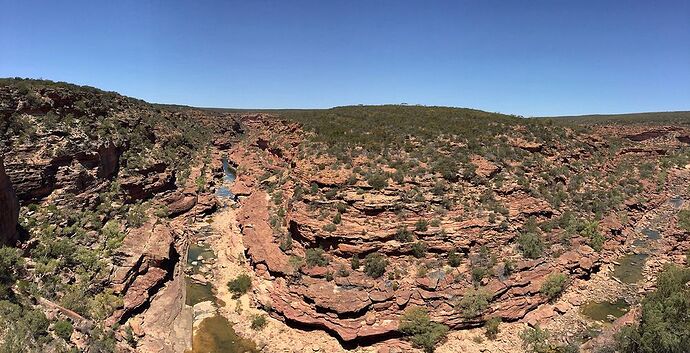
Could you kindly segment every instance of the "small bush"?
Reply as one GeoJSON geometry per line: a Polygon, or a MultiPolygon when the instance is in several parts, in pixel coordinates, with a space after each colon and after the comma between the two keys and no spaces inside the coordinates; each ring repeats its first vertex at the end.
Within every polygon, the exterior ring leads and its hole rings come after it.
{"type": "Polygon", "coordinates": [[[565,288],[568,278],[565,274],[561,273],[554,273],[550,274],[542,284],[540,290],[541,293],[547,296],[549,300],[553,300],[557,298],[561,294],[565,288]]]}
{"type": "Polygon", "coordinates": [[[549,342],[550,333],[547,329],[542,330],[538,325],[533,328],[527,328],[519,334],[522,341],[522,346],[525,351],[529,353],[548,353],[557,352],[556,347],[551,345],[549,342]]]}
{"type": "Polygon", "coordinates": [[[424,308],[414,307],[406,310],[400,319],[399,330],[409,338],[415,346],[422,349],[427,353],[433,353],[436,345],[446,337],[448,331],[448,327],[442,324],[431,321],[427,312],[424,308]]]}
{"type": "Polygon", "coordinates": [[[425,256],[427,249],[427,247],[425,243],[421,241],[414,243],[411,248],[412,248],[412,253],[415,258],[421,258],[425,256]]]}
{"type": "Polygon", "coordinates": [[[369,185],[373,188],[377,190],[380,190],[388,186],[388,178],[386,175],[379,173],[372,173],[367,176],[367,181],[369,185]]]}
{"type": "Polygon", "coordinates": [[[53,329],[56,335],[66,341],[69,341],[73,331],[73,326],[69,321],[63,320],[59,320],[53,324],[53,329]]]}
{"type": "Polygon", "coordinates": [[[19,271],[23,268],[23,260],[16,249],[8,247],[0,247],[0,300],[10,296],[12,287],[17,280],[19,271]]]}
{"type": "Polygon", "coordinates": [[[594,250],[598,252],[603,249],[603,245],[606,239],[598,230],[598,223],[595,221],[587,222],[589,221],[582,221],[582,223],[578,226],[582,228],[580,231],[580,235],[588,239],[588,243],[594,250]]]}
{"type": "Polygon", "coordinates": [[[485,326],[485,333],[487,338],[491,339],[495,339],[500,331],[499,329],[499,325],[500,325],[502,321],[500,317],[493,317],[486,321],[485,326]]]}
{"type": "Polygon", "coordinates": [[[544,245],[542,240],[537,234],[533,233],[524,233],[519,236],[518,241],[519,248],[523,255],[524,256],[531,259],[535,259],[539,258],[542,254],[544,249],[544,245]]]}
{"type": "Polygon", "coordinates": [[[351,266],[352,270],[356,270],[359,269],[360,265],[360,261],[358,256],[356,255],[354,255],[351,259],[351,266]]]}
{"type": "Polygon", "coordinates": [[[474,266],[471,271],[473,283],[477,284],[481,282],[489,273],[489,269],[483,266],[474,266]]]}
{"type": "Polygon", "coordinates": [[[415,224],[415,230],[420,232],[424,232],[428,230],[428,221],[427,221],[423,219],[419,219],[415,224]]]}
{"type": "Polygon", "coordinates": [[[229,290],[233,293],[236,298],[248,292],[252,285],[250,276],[246,274],[241,274],[234,279],[228,282],[228,286],[229,290]]]}
{"type": "Polygon", "coordinates": [[[682,210],[678,212],[678,227],[679,227],[687,232],[690,232],[690,210],[685,209],[687,210],[682,210]]]}
{"type": "Polygon", "coordinates": [[[461,312],[462,316],[466,318],[473,318],[481,315],[488,307],[489,302],[490,298],[490,294],[482,289],[470,289],[464,294],[462,298],[458,303],[458,308],[461,312]]]}
{"type": "Polygon", "coordinates": [[[311,267],[316,266],[324,266],[328,265],[329,261],[324,255],[324,250],[320,248],[311,248],[306,250],[306,264],[311,267]]]}
{"type": "Polygon", "coordinates": [[[140,227],[148,220],[148,216],[146,214],[146,206],[143,204],[138,204],[130,206],[127,216],[127,221],[131,227],[140,227]]]}
{"type": "Polygon", "coordinates": [[[377,253],[374,253],[367,255],[364,261],[364,270],[366,274],[374,278],[379,278],[385,273],[388,262],[386,258],[382,255],[377,253]]]}
{"type": "Polygon", "coordinates": [[[267,323],[268,323],[265,315],[261,314],[255,314],[251,316],[251,328],[254,330],[260,330],[266,327],[267,323]]]}
{"type": "Polygon", "coordinates": [[[412,241],[413,237],[412,232],[408,231],[407,227],[403,227],[403,228],[398,229],[397,233],[396,231],[395,239],[399,241],[404,243],[412,241]]]}
{"type": "Polygon", "coordinates": [[[450,250],[448,254],[448,264],[452,267],[457,267],[461,264],[462,258],[455,250],[450,250]]]}
{"type": "Polygon", "coordinates": [[[503,265],[503,275],[507,277],[511,275],[515,270],[515,263],[512,259],[508,258],[504,260],[503,265]]]}

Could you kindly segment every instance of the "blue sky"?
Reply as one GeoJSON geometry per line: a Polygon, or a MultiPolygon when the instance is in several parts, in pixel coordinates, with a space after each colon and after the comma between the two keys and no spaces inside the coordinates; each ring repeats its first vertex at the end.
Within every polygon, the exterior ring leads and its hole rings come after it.
{"type": "Polygon", "coordinates": [[[0,77],[16,76],[42,78],[86,84],[154,102],[203,106],[256,108],[329,107],[337,105],[399,103],[458,106],[530,116],[649,111],[690,110],[690,1],[524,0],[428,1],[377,0],[357,1],[145,1],[66,1],[0,0],[0,77]]]}

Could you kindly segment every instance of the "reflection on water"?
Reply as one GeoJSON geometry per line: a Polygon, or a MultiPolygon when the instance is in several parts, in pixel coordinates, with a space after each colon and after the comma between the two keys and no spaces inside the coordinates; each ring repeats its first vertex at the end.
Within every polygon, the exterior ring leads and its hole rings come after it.
{"type": "Polygon", "coordinates": [[[223,180],[224,184],[227,184],[221,186],[217,189],[216,193],[217,197],[234,199],[235,198],[234,194],[230,190],[228,184],[232,183],[236,178],[236,171],[229,163],[228,159],[225,157],[222,158],[222,163],[224,175],[223,180]]]}
{"type": "Polygon", "coordinates": [[[642,232],[648,239],[652,240],[656,240],[660,239],[661,236],[659,231],[653,230],[648,228],[644,228],[642,231],[642,232]]]}
{"type": "Polygon", "coordinates": [[[207,283],[205,284],[201,284],[194,281],[189,278],[186,278],[186,304],[190,306],[206,301],[215,301],[211,285],[207,283]]]}
{"type": "Polygon", "coordinates": [[[224,175],[224,181],[231,182],[233,182],[236,178],[236,170],[229,163],[228,159],[225,157],[222,159],[224,175]]]}
{"type": "Polygon", "coordinates": [[[217,189],[216,194],[218,197],[225,198],[233,198],[234,196],[233,194],[227,186],[222,186],[217,189]]]}
{"type": "Polygon", "coordinates": [[[215,259],[215,255],[208,245],[202,244],[191,244],[189,248],[188,255],[188,263],[191,264],[191,262],[199,260],[200,255],[204,260],[215,259]]]}
{"type": "Polygon", "coordinates": [[[635,283],[641,280],[644,265],[648,255],[643,253],[641,254],[629,254],[624,256],[619,260],[619,264],[615,266],[613,275],[621,281],[628,284],[635,283]]]}
{"type": "Polygon", "coordinates": [[[193,338],[193,348],[192,353],[258,353],[255,343],[249,340],[239,337],[234,330],[231,324],[225,317],[219,316],[214,316],[203,320],[193,338]]]}
{"type": "Polygon", "coordinates": [[[207,262],[216,258],[215,254],[207,245],[203,244],[190,244],[188,251],[187,264],[191,269],[191,273],[195,274],[199,273],[199,269],[203,262],[207,262]]]}
{"type": "Polygon", "coordinates": [[[684,201],[681,196],[678,195],[673,197],[669,200],[669,202],[674,208],[678,208],[682,207],[684,201]]]}
{"type": "Polygon", "coordinates": [[[589,302],[582,306],[580,310],[583,315],[593,320],[608,322],[612,322],[616,319],[624,315],[629,310],[629,304],[623,299],[621,298],[613,302],[589,302]]]}

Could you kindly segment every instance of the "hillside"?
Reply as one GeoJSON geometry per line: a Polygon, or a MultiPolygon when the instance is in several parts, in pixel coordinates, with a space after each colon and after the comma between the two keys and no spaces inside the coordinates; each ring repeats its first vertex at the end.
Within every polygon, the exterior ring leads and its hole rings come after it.
{"type": "Polygon", "coordinates": [[[545,117],[539,119],[552,119],[556,122],[562,122],[574,124],[597,124],[601,125],[610,124],[669,124],[690,125],[690,111],[677,111],[675,112],[654,112],[642,113],[612,114],[585,115],[577,116],[560,116],[547,118],[545,117]]]}
{"type": "MultiPolygon", "coordinates": [[[[0,351],[177,352],[234,351],[263,352],[432,352],[529,351],[537,343],[557,353],[578,347],[585,352],[612,346],[612,337],[624,324],[636,322],[649,313],[646,295],[656,290],[655,280],[666,264],[686,265],[690,220],[685,202],[690,196],[690,131],[683,113],[614,117],[531,119],[461,108],[392,105],[338,107],[330,109],[257,112],[151,104],[98,89],[48,81],[0,79],[0,129],[3,156],[0,171],[0,238],[4,244],[0,269],[0,351]]],[[[663,291],[650,298],[664,299],[663,291]]]]}

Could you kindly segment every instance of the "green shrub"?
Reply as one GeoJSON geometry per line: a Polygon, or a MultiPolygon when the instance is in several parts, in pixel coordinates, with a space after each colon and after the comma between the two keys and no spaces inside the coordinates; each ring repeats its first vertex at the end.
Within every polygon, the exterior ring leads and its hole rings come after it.
{"type": "Polygon", "coordinates": [[[0,247],[0,299],[6,298],[10,295],[11,289],[17,279],[17,275],[23,266],[23,261],[16,249],[8,247],[0,247]]]}
{"type": "Polygon", "coordinates": [[[251,278],[248,274],[241,274],[234,279],[228,282],[228,286],[229,290],[233,293],[235,298],[237,298],[244,294],[248,292],[252,285],[251,278]]]}
{"type": "Polygon", "coordinates": [[[448,254],[448,264],[452,267],[457,267],[461,264],[462,258],[455,250],[450,250],[448,254]]]}
{"type": "Polygon", "coordinates": [[[468,318],[473,318],[481,315],[488,307],[489,302],[490,298],[490,294],[482,289],[471,289],[466,292],[458,303],[457,307],[460,311],[463,317],[468,318]]]}
{"type": "Polygon", "coordinates": [[[688,314],[690,310],[690,289],[686,283],[690,283],[690,269],[672,265],[665,268],[659,275],[656,282],[657,289],[646,296],[642,302],[641,316],[639,324],[623,328],[616,337],[618,351],[622,353],[665,353],[690,352],[690,318],[688,314]]]}
{"type": "Polygon", "coordinates": [[[324,266],[328,265],[329,261],[324,255],[324,250],[320,248],[311,248],[306,250],[306,264],[311,267],[316,266],[324,266]]]}
{"type": "Polygon", "coordinates": [[[41,336],[45,336],[49,327],[50,323],[43,312],[38,309],[25,309],[24,313],[24,317],[26,321],[31,332],[33,333],[35,337],[41,336]]]}
{"type": "Polygon", "coordinates": [[[413,237],[412,232],[408,231],[407,227],[402,227],[396,232],[395,239],[399,241],[404,243],[412,241],[413,237]]]}
{"type": "Polygon", "coordinates": [[[542,254],[544,249],[544,245],[542,240],[537,234],[533,233],[524,233],[519,236],[518,241],[518,245],[520,250],[524,256],[531,259],[535,259],[539,258],[542,254]]]}
{"type": "Polygon", "coordinates": [[[73,331],[73,326],[69,321],[63,320],[59,320],[53,324],[53,329],[56,335],[61,338],[67,341],[69,341],[73,331]]]}
{"type": "Polygon", "coordinates": [[[267,326],[267,319],[265,315],[261,314],[255,314],[251,316],[251,328],[254,330],[260,330],[267,326]]]}
{"type": "Polygon", "coordinates": [[[367,176],[367,183],[373,188],[377,190],[380,190],[388,186],[388,178],[385,174],[381,173],[372,173],[368,175],[367,176]]]}
{"type": "Polygon", "coordinates": [[[386,258],[382,255],[377,253],[373,253],[366,256],[364,260],[364,270],[366,274],[374,278],[379,278],[385,273],[388,262],[386,258]]]}
{"type": "Polygon", "coordinates": [[[551,300],[555,299],[562,293],[566,286],[568,278],[565,274],[561,273],[551,273],[545,280],[541,285],[540,292],[545,295],[551,300]]]}
{"type": "Polygon", "coordinates": [[[127,215],[127,220],[128,224],[132,227],[140,227],[146,222],[148,218],[146,214],[146,206],[143,204],[138,204],[130,206],[129,211],[127,215]]]}
{"type": "Polygon", "coordinates": [[[427,249],[427,248],[426,244],[422,241],[417,241],[419,242],[414,243],[411,248],[413,256],[416,258],[421,258],[425,256],[427,249]]]}
{"type": "Polygon", "coordinates": [[[588,244],[597,252],[601,251],[604,243],[606,239],[598,230],[598,223],[595,221],[588,222],[583,220],[579,226],[581,228],[580,235],[584,237],[588,240],[588,244]]]}
{"type": "Polygon", "coordinates": [[[473,283],[478,284],[489,274],[489,270],[486,266],[476,265],[472,267],[471,272],[473,283]]]}
{"type": "Polygon", "coordinates": [[[120,247],[125,238],[125,234],[120,231],[120,226],[117,221],[113,220],[109,220],[103,227],[101,231],[106,240],[106,248],[109,250],[114,250],[120,247]]]}
{"type": "Polygon", "coordinates": [[[448,331],[448,327],[442,324],[431,321],[425,308],[413,307],[405,311],[400,320],[399,329],[403,334],[407,336],[414,345],[424,350],[424,352],[430,353],[434,352],[436,345],[446,337],[448,331]]]}
{"type": "Polygon", "coordinates": [[[420,232],[424,232],[428,230],[428,221],[427,221],[423,219],[419,219],[415,224],[415,230],[420,232]]]}
{"type": "Polygon", "coordinates": [[[493,317],[486,321],[485,326],[485,333],[488,339],[496,339],[497,336],[499,332],[500,332],[499,327],[502,321],[500,317],[493,317]]]}
{"type": "Polygon", "coordinates": [[[359,269],[360,265],[360,261],[358,256],[356,255],[354,255],[351,259],[351,267],[354,271],[355,270],[359,269]]]}
{"type": "Polygon", "coordinates": [[[115,310],[123,306],[123,299],[116,295],[112,289],[108,289],[93,297],[88,304],[88,313],[91,318],[98,320],[104,320],[112,315],[115,310]]]}
{"type": "Polygon", "coordinates": [[[158,207],[157,207],[155,211],[154,210],[154,215],[159,218],[166,218],[168,217],[170,213],[168,208],[166,205],[162,205],[158,207]]]}
{"type": "Polygon", "coordinates": [[[531,353],[554,353],[553,346],[549,342],[550,333],[547,329],[542,330],[539,326],[532,328],[527,328],[519,334],[522,341],[522,346],[526,352],[531,353]]]}
{"type": "Polygon", "coordinates": [[[125,330],[124,338],[127,343],[129,346],[134,348],[136,345],[136,339],[132,328],[130,325],[126,325],[124,330],[125,330]]]}
{"type": "Polygon", "coordinates": [[[678,227],[679,227],[687,232],[690,232],[690,210],[685,209],[687,210],[682,210],[678,212],[678,227]]]}

